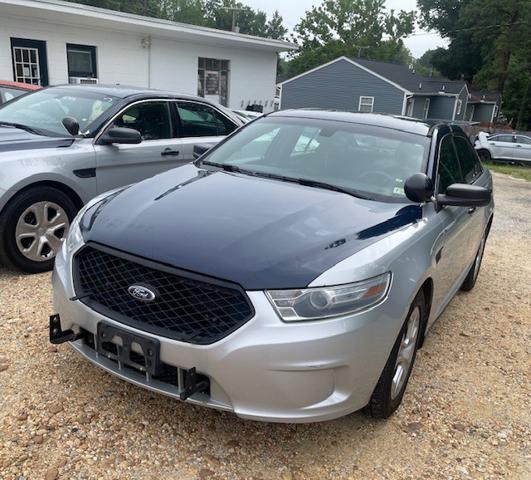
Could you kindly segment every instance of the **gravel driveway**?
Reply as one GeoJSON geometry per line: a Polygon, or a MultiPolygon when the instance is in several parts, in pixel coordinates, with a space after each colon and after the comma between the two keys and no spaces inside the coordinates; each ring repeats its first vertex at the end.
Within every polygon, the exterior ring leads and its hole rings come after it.
{"type": "Polygon", "coordinates": [[[0,479],[194,479],[305,479],[350,478],[427,479],[530,478],[530,441],[529,344],[531,317],[531,183],[496,174],[495,179],[497,211],[481,274],[474,292],[457,295],[434,327],[418,358],[402,407],[389,421],[375,421],[359,413],[331,422],[306,425],[263,424],[240,420],[233,415],[189,405],[137,388],[113,377],[79,358],[66,344],[55,348],[47,342],[47,319],[51,311],[49,274],[27,277],[0,270],[0,479]]]}

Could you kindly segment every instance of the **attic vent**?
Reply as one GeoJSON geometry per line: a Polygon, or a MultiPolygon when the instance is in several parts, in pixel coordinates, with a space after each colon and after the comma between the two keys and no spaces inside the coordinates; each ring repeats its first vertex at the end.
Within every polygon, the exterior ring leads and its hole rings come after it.
{"type": "Polygon", "coordinates": [[[446,89],[446,87],[443,83],[442,87],[442,91],[445,91],[446,89]]]}
{"type": "Polygon", "coordinates": [[[419,87],[418,85],[419,90],[422,89],[422,82],[419,82],[419,87]]]}

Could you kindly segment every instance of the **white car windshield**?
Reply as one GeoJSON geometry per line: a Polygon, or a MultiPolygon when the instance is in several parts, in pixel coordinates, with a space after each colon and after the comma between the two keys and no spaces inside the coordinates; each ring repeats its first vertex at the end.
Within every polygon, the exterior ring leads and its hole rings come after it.
{"type": "Polygon", "coordinates": [[[356,193],[366,197],[386,201],[407,202],[404,192],[404,181],[413,174],[424,171],[431,140],[425,136],[382,127],[335,121],[294,118],[266,117],[249,125],[209,154],[202,158],[202,162],[240,169],[245,173],[287,177],[291,179],[324,183],[356,193]]]}
{"type": "Polygon", "coordinates": [[[62,124],[62,120],[66,117],[71,117],[76,119],[80,127],[80,132],[84,132],[90,124],[97,120],[105,111],[118,101],[118,98],[91,91],[82,91],[81,89],[51,88],[23,96],[7,104],[0,109],[0,124],[16,124],[33,129],[41,133],[51,135],[70,135],[62,124]]]}

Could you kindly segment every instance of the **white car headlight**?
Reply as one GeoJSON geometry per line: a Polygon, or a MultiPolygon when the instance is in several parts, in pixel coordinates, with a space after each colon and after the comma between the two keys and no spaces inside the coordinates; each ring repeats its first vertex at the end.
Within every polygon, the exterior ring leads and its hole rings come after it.
{"type": "Polygon", "coordinates": [[[270,290],[265,293],[281,318],[286,322],[310,320],[316,320],[346,315],[366,310],[374,306],[386,298],[391,281],[391,273],[384,274],[364,281],[334,286],[287,290],[270,290]]]}
{"type": "Polygon", "coordinates": [[[71,252],[78,249],[84,242],[80,225],[81,220],[87,211],[88,210],[107,198],[120,192],[129,187],[122,187],[104,193],[95,197],[85,204],[72,221],[70,225],[66,240],[63,244],[63,248],[65,249],[65,253],[71,252]]]}

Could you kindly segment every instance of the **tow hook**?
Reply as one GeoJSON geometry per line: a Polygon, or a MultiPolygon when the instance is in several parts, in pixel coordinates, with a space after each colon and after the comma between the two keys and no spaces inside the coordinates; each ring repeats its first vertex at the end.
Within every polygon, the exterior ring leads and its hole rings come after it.
{"type": "Polygon", "coordinates": [[[59,314],[54,314],[49,317],[49,339],[52,344],[61,344],[67,342],[71,342],[77,340],[83,336],[81,333],[76,333],[70,329],[63,331],[61,327],[60,318],[59,314]]]}

